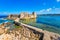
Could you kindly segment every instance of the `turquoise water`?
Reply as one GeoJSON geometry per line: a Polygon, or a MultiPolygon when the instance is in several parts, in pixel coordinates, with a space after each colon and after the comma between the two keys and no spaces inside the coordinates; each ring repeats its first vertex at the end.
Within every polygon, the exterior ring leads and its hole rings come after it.
{"type": "Polygon", "coordinates": [[[60,16],[38,16],[36,22],[37,23],[42,23],[47,25],[54,26],[58,28],[60,28],[60,16]]]}
{"type": "Polygon", "coordinates": [[[6,27],[10,27],[9,31],[10,30],[11,30],[15,28],[13,24],[13,22],[15,21],[11,20],[0,18],[0,24],[6,23],[9,22],[12,24],[4,26],[6,27]]]}
{"type": "Polygon", "coordinates": [[[25,23],[27,24],[41,29],[46,30],[60,34],[60,16],[37,16],[37,18],[35,19],[21,20],[19,21],[25,23]]]}
{"type": "Polygon", "coordinates": [[[0,24],[8,22],[13,22],[13,20],[9,20],[1,18],[0,19],[0,24]]]}

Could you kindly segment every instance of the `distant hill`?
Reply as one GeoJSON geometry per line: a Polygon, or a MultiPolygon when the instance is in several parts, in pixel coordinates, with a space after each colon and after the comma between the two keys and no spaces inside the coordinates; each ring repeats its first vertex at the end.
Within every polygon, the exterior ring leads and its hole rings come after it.
{"type": "Polygon", "coordinates": [[[38,14],[41,16],[60,16],[60,14],[38,14]]]}

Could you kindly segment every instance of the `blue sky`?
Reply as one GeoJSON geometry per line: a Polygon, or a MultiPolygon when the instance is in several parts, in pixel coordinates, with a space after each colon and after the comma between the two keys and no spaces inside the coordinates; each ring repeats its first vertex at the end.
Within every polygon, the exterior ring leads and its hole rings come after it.
{"type": "Polygon", "coordinates": [[[3,15],[8,14],[18,14],[23,11],[33,12],[34,11],[38,13],[36,14],[41,14],[54,13],[60,13],[60,0],[0,0],[0,15],[1,15],[5,14],[3,15]]]}

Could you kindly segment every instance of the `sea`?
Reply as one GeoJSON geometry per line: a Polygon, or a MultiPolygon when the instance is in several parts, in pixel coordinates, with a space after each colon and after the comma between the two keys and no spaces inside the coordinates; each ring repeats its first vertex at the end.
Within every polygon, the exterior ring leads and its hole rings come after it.
{"type": "Polygon", "coordinates": [[[37,19],[37,21],[35,22],[44,24],[54,26],[58,28],[60,28],[60,16],[38,16],[37,19]]]}
{"type": "Polygon", "coordinates": [[[60,34],[60,16],[39,16],[36,18],[36,23],[39,24],[38,26],[38,28],[44,29],[44,30],[46,30],[60,34]],[[45,25],[41,27],[41,25],[40,24],[45,25]],[[40,25],[40,26],[39,25],[40,25]]]}
{"type": "MultiPolygon", "coordinates": [[[[28,25],[30,25],[41,29],[46,30],[60,34],[60,16],[41,16],[39,14],[35,20],[28,20],[24,22],[28,22],[28,25]]],[[[7,16],[0,16],[0,24],[4,23],[5,22],[11,22],[11,20],[7,20],[2,18],[7,18],[7,16]]],[[[23,19],[23,21],[24,21],[24,20],[23,19]]]]}
{"type": "Polygon", "coordinates": [[[8,22],[12,22],[12,20],[9,20],[5,19],[9,16],[5,15],[2,15],[4,16],[0,16],[0,24],[7,23],[8,22]]]}

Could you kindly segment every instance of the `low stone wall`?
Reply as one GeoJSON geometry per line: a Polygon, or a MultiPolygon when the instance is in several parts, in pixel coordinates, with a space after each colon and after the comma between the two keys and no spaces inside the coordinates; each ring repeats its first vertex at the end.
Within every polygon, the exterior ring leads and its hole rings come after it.
{"type": "Polygon", "coordinates": [[[55,33],[57,33],[49,32],[45,30],[43,30],[35,27],[30,26],[25,24],[26,24],[20,23],[24,29],[24,32],[23,33],[25,34],[25,37],[29,37],[28,39],[30,40],[31,39],[31,40],[60,40],[60,35],[55,33]],[[31,35],[28,35],[31,34],[31,35]],[[31,38],[29,39],[29,38],[31,38]],[[29,36],[30,36],[30,37],[29,36]]]}
{"type": "Polygon", "coordinates": [[[22,23],[14,22],[14,25],[16,25],[20,27],[21,28],[17,28],[6,32],[7,33],[2,33],[0,36],[0,40],[60,40],[60,35],[55,33],[49,32],[45,30],[40,29],[35,27],[30,26],[22,23]]]}
{"type": "MultiPolygon", "coordinates": [[[[29,27],[21,23],[20,24],[21,27],[22,27],[21,30],[21,34],[20,32],[21,36],[21,40],[43,40],[44,33],[40,32],[37,31],[32,28],[29,27]]],[[[16,25],[18,25],[19,23],[15,22],[16,25]]]]}

